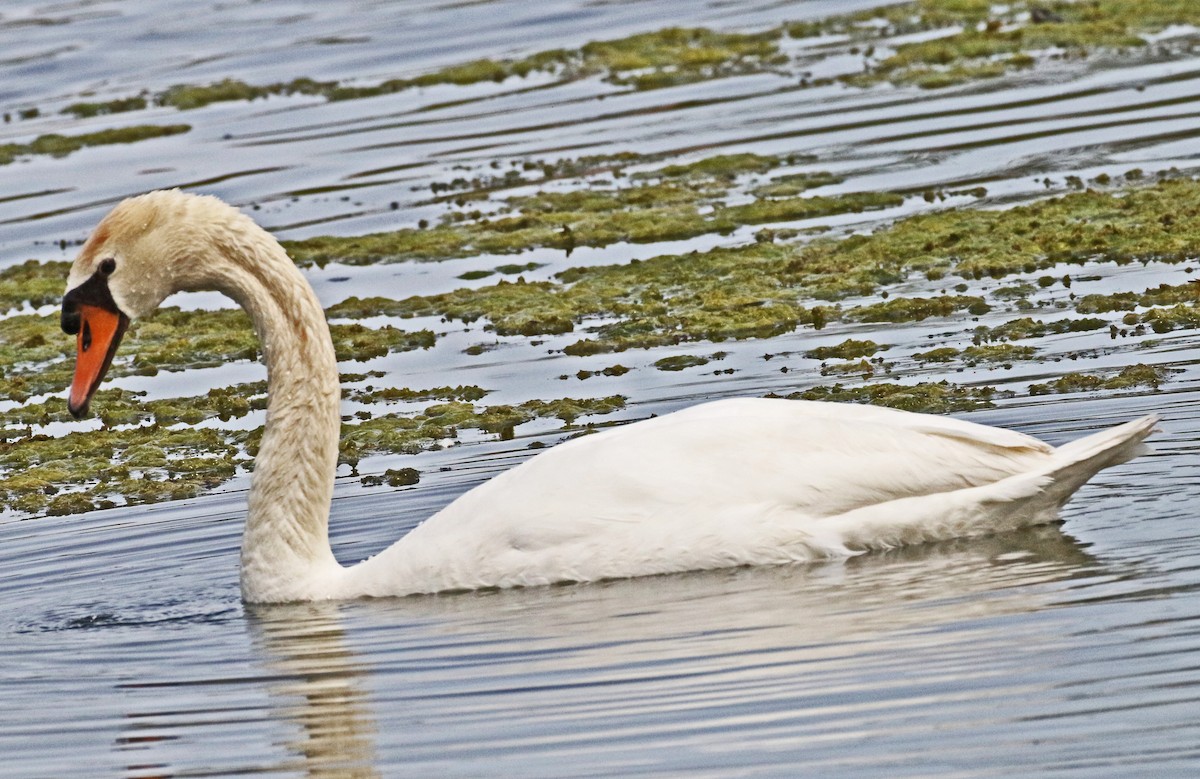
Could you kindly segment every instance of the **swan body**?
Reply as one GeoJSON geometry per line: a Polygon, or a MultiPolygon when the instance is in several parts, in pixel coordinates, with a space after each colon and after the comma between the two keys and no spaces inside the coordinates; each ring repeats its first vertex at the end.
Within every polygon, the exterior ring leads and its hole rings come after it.
{"type": "Polygon", "coordinates": [[[212,289],[227,293],[247,310],[263,343],[269,390],[267,421],[253,477],[241,556],[242,595],[249,603],[318,600],[534,585],[842,557],[873,549],[994,532],[1055,520],[1060,506],[1097,471],[1135,456],[1158,419],[1150,415],[1055,448],[1023,434],[949,418],[855,405],[767,399],[724,399],[560,444],[463,495],[384,551],[352,567],[339,565],[328,544],[328,517],[340,430],[338,371],[323,311],[310,287],[276,241],[246,216],[216,199],[166,190],[123,201],[99,224],[72,267],[63,307],[63,329],[79,336],[79,355],[68,407],[83,415],[129,320],[149,313],[176,290],[212,289]]]}

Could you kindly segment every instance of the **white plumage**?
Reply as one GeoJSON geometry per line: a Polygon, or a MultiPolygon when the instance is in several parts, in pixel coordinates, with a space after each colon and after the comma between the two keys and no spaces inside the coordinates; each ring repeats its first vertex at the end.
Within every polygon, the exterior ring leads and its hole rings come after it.
{"type": "Polygon", "coordinates": [[[581,581],[752,564],[772,564],[846,556],[872,549],[1002,531],[1055,520],[1059,506],[1097,470],[1131,457],[1157,420],[1150,416],[1057,449],[1022,434],[952,419],[877,408],[816,402],[738,398],[715,402],[564,443],[468,492],[383,553],[350,571],[356,590],[383,595],[401,578],[415,591],[544,584],[564,580],[581,581]]]}
{"type": "Polygon", "coordinates": [[[250,601],[329,599],[583,581],[753,564],[773,564],[851,555],[871,549],[1000,531],[1054,520],[1062,503],[1098,470],[1133,457],[1158,419],[1152,415],[1056,448],[1022,434],[948,418],[854,405],[763,399],[724,400],[568,441],[468,492],[380,554],[347,569],[333,560],[326,531],[339,430],[337,369],[320,305],[277,242],[245,216],[213,198],[159,191],[126,201],[104,220],[75,262],[69,288],[91,279],[103,258],[114,258],[118,269],[107,281],[119,311],[134,317],[148,313],[175,289],[219,289],[245,306],[264,342],[270,389],[267,428],[257,461],[243,546],[243,596],[250,601]]]}

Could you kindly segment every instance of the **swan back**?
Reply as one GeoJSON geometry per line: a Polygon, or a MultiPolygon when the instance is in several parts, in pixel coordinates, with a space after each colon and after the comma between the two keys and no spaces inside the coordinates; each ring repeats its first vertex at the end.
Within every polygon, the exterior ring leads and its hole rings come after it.
{"type": "MultiPolygon", "coordinates": [[[[347,591],[380,595],[396,588],[414,592],[581,581],[748,564],[767,564],[845,556],[867,549],[945,537],[984,533],[1053,518],[1058,501],[1031,502],[1018,511],[1012,502],[1040,495],[1057,463],[1055,449],[1029,436],[958,420],[871,407],[768,399],[735,399],[714,402],[560,444],[465,494],[380,555],[347,571],[347,591]]],[[[1143,438],[1154,424],[1150,424],[1121,438],[1143,438]]]]}

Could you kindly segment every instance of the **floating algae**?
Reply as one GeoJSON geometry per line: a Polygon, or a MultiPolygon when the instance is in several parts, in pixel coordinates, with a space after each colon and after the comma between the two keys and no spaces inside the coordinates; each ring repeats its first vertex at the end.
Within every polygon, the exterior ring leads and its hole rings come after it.
{"type": "MultiPolygon", "coordinates": [[[[998,4],[985,0],[920,0],[810,22],[790,23],[754,32],[725,32],[702,28],[669,28],[586,44],[577,49],[552,49],[513,59],[480,59],[413,76],[388,79],[372,86],[302,78],[256,85],[231,77],[207,84],[179,84],[150,96],[145,92],[104,102],[78,102],[63,110],[80,117],[141,110],[152,104],[189,110],[220,102],[253,100],[282,95],[308,95],[330,100],[362,99],[438,85],[464,85],[504,81],[540,73],[565,81],[597,77],[615,86],[635,90],[649,90],[755,73],[782,73],[798,76],[807,69],[803,60],[794,63],[779,45],[784,37],[800,39],[832,34],[848,38],[843,50],[863,55],[863,71],[840,77],[844,84],[865,88],[883,82],[937,89],[1046,65],[1056,59],[1082,59],[1106,52],[1133,54],[1150,50],[1145,37],[1174,26],[1200,24],[1200,6],[1181,0],[1036,0],[998,4]],[[887,45],[890,37],[933,31],[946,33],[930,39],[887,45]]],[[[829,80],[803,77],[803,84],[820,84],[829,80]]]]}
{"type": "Polygon", "coordinates": [[[400,469],[387,469],[382,475],[364,475],[361,480],[363,486],[379,486],[386,485],[394,487],[409,486],[419,483],[421,474],[414,468],[402,468],[400,469]]]}
{"type": "Polygon", "coordinates": [[[811,359],[825,360],[833,358],[846,359],[869,357],[880,351],[888,349],[889,345],[880,345],[871,340],[863,340],[848,339],[834,346],[820,347],[805,352],[805,356],[811,359]]]}
{"type": "MultiPolygon", "coordinates": [[[[190,427],[205,418],[230,418],[265,408],[265,384],[259,383],[215,390],[200,398],[139,402],[137,396],[121,390],[101,390],[95,401],[105,428],[53,437],[32,432],[28,425],[63,420],[66,411],[61,401],[30,407],[4,418],[4,439],[0,444],[0,505],[25,513],[74,513],[126,503],[145,503],[189,497],[227,482],[241,469],[249,469],[263,428],[247,432],[190,427]]],[[[355,467],[362,456],[386,453],[413,453],[441,447],[443,441],[457,439],[460,430],[474,429],[510,438],[516,426],[537,419],[557,418],[569,426],[582,416],[611,413],[624,407],[623,396],[594,399],[535,400],[514,406],[475,407],[470,402],[454,401],[433,405],[415,414],[389,414],[343,425],[339,461],[355,467]]]]}
{"type": "MultiPolygon", "coordinates": [[[[627,264],[568,269],[549,281],[507,283],[398,300],[352,298],[330,309],[333,316],[439,316],[469,322],[482,320],[500,335],[546,335],[573,332],[595,317],[616,320],[590,330],[588,337],[565,347],[568,354],[582,355],[703,340],[716,341],[777,335],[799,327],[836,321],[907,322],[966,313],[978,317],[992,308],[980,295],[902,297],[841,309],[813,302],[870,294],[919,274],[937,278],[951,272],[970,279],[1036,272],[1064,263],[1105,262],[1181,262],[1191,257],[1200,240],[1200,183],[1180,178],[1122,191],[1074,193],[1002,211],[955,209],[910,217],[874,233],[841,239],[820,238],[806,243],[761,242],[682,255],[665,255],[627,264]]],[[[979,342],[1023,338],[1108,327],[1108,321],[1092,318],[1043,324],[1027,318],[977,332],[979,342]]],[[[1190,300],[1188,284],[1176,289],[1145,293],[1144,301],[1190,300]]],[[[1014,295],[1028,295],[1035,287],[1022,282],[1007,289],[1014,295]]],[[[579,197],[607,203],[610,195],[587,193],[579,197]]],[[[1165,313],[1146,324],[1169,329],[1165,313]]],[[[1080,300],[1084,314],[1097,304],[1094,297],[1080,300]]],[[[1189,326],[1175,314],[1176,326],[1189,326]]]]}
{"type": "Polygon", "coordinates": [[[301,265],[334,261],[346,264],[365,264],[387,261],[450,259],[479,253],[509,254],[542,247],[570,251],[582,246],[601,247],[620,242],[646,243],[691,238],[711,233],[728,233],[740,226],[803,219],[895,207],[903,203],[904,197],[891,193],[849,193],[835,196],[770,199],[728,206],[719,200],[728,193],[729,183],[719,177],[681,182],[670,181],[644,182],[628,187],[540,193],[501,201],[509,213],[476,215],[453,212],[440,223],[426,229],[410,228],[358,236],[322,236],[284,243],[291,256],[301,265]]]}
{"type": "Polygon", "coordinates": [[[996,77],[1035,66],[1041,59],[1082,59],[1104,51],[1120,53],[1149,49],[1145,36],[1173,26],[1200,23],[1200,9],[1195,4],[1173,0],[1090,0],[1086,2],[1053,1],[993,3],[988,0],[922,0],[830,19],[815,27],[794,24],[789,30],[793,36],[801,37],[822,32],[839,31],[859,39],[943,29],[948,33],[936,38],[898,44],[882,59],[865,54],[865,71],[843,79],[855,86],[869,86],[876,83],[911,84],[932,90],[968,81],[996,77]]]}
{"type": "Polygon", "coordinates": [[[1029,346],[1020,346],[1008,343],[969,346],[961,350],[954,347],[941,347],[931,350],[913,354],[913,358],[922,363],[936,363],[949,362],[959,359],[970,368],[980,364],[992,364],[1009,365],[1017,361],[1026,361],[1035,359],[1037,348],[1029,346]]]}
{"type": "Polygon", "coordinates": [[[697,355],[674,355],[656,360],[653,367],[661,371],[680,371],[687,368],[700,366],[710,363],[710,358],[697,355]]]}
{"type": "Polygon", "coordinates": [[[1029,385],[1029,395],[1060,394],[1101,390],[1113,390],[1133,388],[1143,386],[1156,390],[1168,377],[1168,371],[1160,367],[1137,364],[1123,368],[1114,375],[1075,372],[1066,374],[1052,382],[1029,385]]]}
{"type": "Polygon", "coordinates": [[[516,426],[538,419],[557,418],[569,426],[582,416],[611,413],[624,408],[626,399],[620,395],[597,399],[579,399],[565,398],[551,401],[533,400],[514,406],[508,405],[477,407],[468,402],[454,401],[431,405],[414,415],[391,414],[370,418],[357,423],[342,425],[339,461],[355,468],[363,456],[381,453],[403,453],[412,454],[442,447],[442,441],[456,439],[460,430],[474,429],[497,435],[504,439],[513,438],[516,426]]]}
{"type": "Polygon", "coordinates": [[[63,291],[63,284],[70,267],[68,262],[39,262],[35,260],[29,260],[23,263],[11,266],[0,270],[0,309],[5,313],[21,308],[27,304],[33,308],[59,304],[63,291]]]}
{"type": "Polygon", "coordinates": [[[943,381],[939,382],[923,382],[913,385],[904,385],[886,382],[849,387],[839,384],[812,388],[787,395],[788,399],[795,399],[874,404],[909,411],[925,413],[948,413],[958,411],[968,411],[992,407],[994,399],[1007,395],[991,387],[960,386],[943,381]]]}
{"type": "Polygon", "coordinates": [[[116,144],[124,144],[185,133],[192,128],[188,125],[182,124],[164,125],[141,125],[101,131],[79,135],[68,136],[57,134],[49,134],[36,137],[33,141],[25,144],[14,143],[0,144],[0,165],[10,164],[19,158],[34,155],[65,156],[86,147],[116,144]]]}

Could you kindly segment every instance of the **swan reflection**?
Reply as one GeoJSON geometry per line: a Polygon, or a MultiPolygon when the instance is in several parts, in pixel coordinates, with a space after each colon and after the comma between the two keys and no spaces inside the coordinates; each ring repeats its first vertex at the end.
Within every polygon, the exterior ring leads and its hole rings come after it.
{"type": "Polygon", "coordinates": [[[308,776],[332,779],[377,777],[375,741],[376,729],[363,684],[370,671],[347,645],[336,603],[318,603],[247,607],[247,618],[253,641],[265,659],[268,673],[265,686],[271,698],[274,718],[298,725],[296,737],[284,745],[291,754],[300,758],[308,776]]]}

